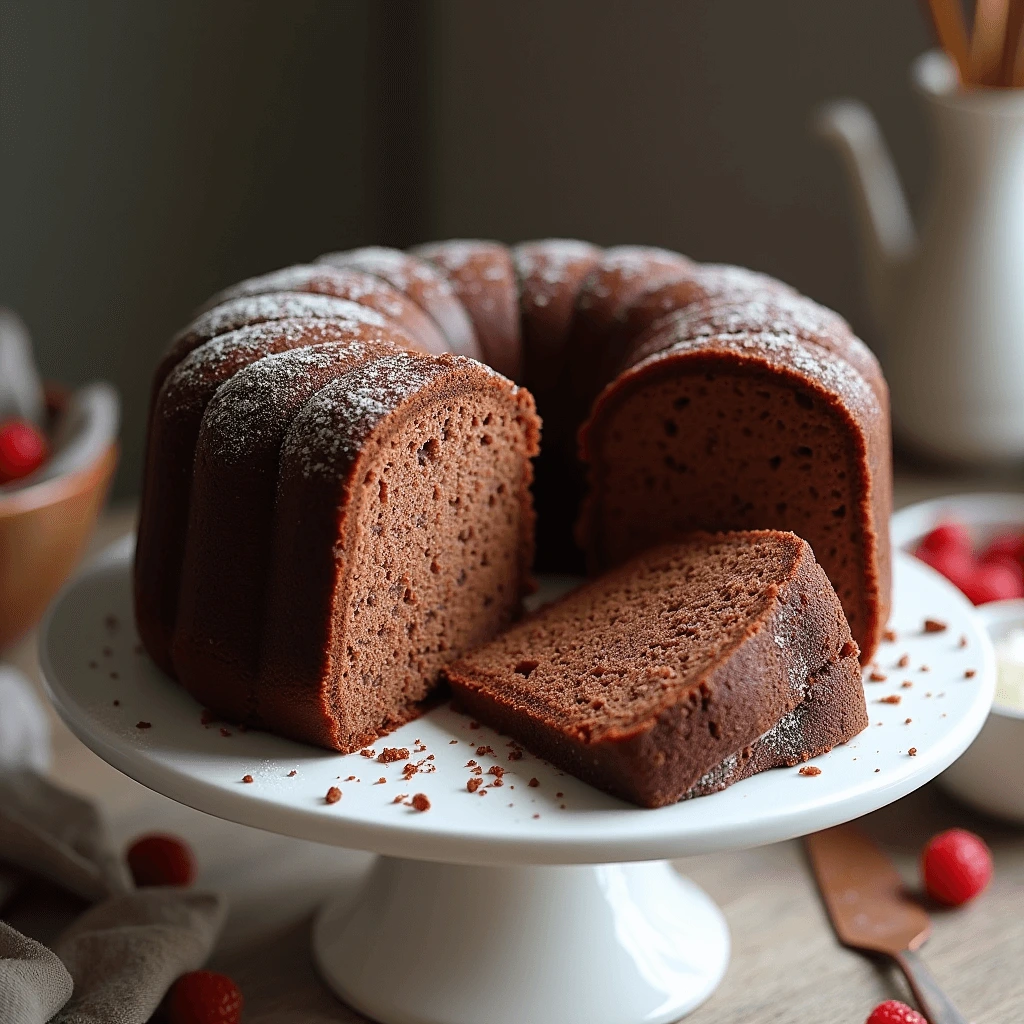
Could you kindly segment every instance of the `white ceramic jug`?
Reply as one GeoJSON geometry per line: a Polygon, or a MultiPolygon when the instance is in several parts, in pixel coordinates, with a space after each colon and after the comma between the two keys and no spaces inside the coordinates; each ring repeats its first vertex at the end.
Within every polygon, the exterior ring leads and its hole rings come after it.
{"type": "Polygon", "coordinates": [[[817,129],[842,152],[852,180],[862,231],[869,300],[883,336],[882,360],[891,389],[894,431],[908,446],[926,455],[959,462],[1004,463],[1024,458],[1024,89],[960,89],[954,69],[945,54],[930,51],[912,64],[912,78],[929,111],[936,141],[936,169],[918,240],[895,168],[873,116],[863,104],[849,99],[830,103],[818,113],[817,129]]]}

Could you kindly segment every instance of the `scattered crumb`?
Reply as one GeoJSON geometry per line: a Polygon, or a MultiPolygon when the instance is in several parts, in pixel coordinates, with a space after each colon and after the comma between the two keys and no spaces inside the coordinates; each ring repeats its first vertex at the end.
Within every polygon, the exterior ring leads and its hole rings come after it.
{"type": "Polygon", "coordinates": [[[508,755],[508,761],[517,761],[522,759],[523,755],[523,751],[519,749],[513,749],[508,755]]]}
{"type": "Polygon", "coordinates": [[[919,669],[920,672],[928,672],[930,671],[930,667],[926,664],[922,664],[919,669]]]}
{"type": "Polygon", "coordinates": [[[459,741],[456,739],[452,739],[449,741],[449,745],[453,745],[458,743],[459,741]]]}
{"type": "Polygon", "coordinates": [[[927,699],[932,697],[932,693],[931,691],[927,691],[924,695],[927,699]]]}
{"type": "Polygon", "coordinates": [[[873,682],[881,682],[887,680],[887,675],[879,670],[874,670],[869,675],[869,680],[873,682]]]}
{"type": "Polygon", "coordinates": [[[965,648],[968,644],[968,640],[966,635],[961,635],[958,642],[958,648],[965,648]]]}
{"type": "Polygon", "coordinates": [[[475,730],[480,728],[480,723],[476,721],[469,721],[469,728],[475,730]]]}
{"type": "Polygon", "coordinates": [[[222,726],[219,730],[221,736],[226,738],[231,736],[233,734],[226,728],[222,726]]]}
{"type": "Polygon", "coordinates": [[[150,729],[152,726],[151,722],[139,720],[136,725],[136,728],[142,730],[150,729]]]}
{"type": "Polygon", "coordinates": [[[913,687],[913,682],[909,680],[904,680],[901,684],[901,688],[908,689],[913,687]]]}
{"type": "Polygon", "coordinates": [[[431,806],[430,802],[426,795],[422,793],[417,793],[412,797],[411,804],[414,809],[419,812],[424,812],[429,810],[431,806]]]}
{"type": "Polygon", "coordinates": [[[905,719],[905,723],[904,724],[908,725],[912,723],[912,719],[908,717],[908,718],[905,719]]]}
{"type": "Polygon", "coordinates": [[[976,674],[976,669],[967,669],[964,673],[964,678],[968,679],[973,678],[976,674]]]}
{"type": "Polygon", "coordinates": [[[915,747],[911,747],[908,751],[908,755],[913,757],[917,755],[917,748],[915,747]]]}
{"type": "Polygon", "coordinates": [[[342,797],[342,791],[337,787],[332,786],[327,791],[325,798],[325,802],[328,804],[333,804],[338,802],[342,797]]]}
{"type": "Polygon", "coordinates": [[[404,802],[407,798],[407,794],[399,794],[392,800],[393,804],[399,804],[404,802]]]}
{"type": "Polygon", "coordinates": [[[480,775],[484,772],[480,765],[476,765],[471,769],[471,773],[475,775],[480,775]]]}
{"type": "Polygon", "coordinates": [[[898,638],[896,631],[891,628],[886,628],[883,633],[883,639],[887,642],[895,642],[898,638]]]}
{"type": "Polygon", "coordinates": [[[352,781],[357,781],[355,775],[351,775],[344,780],[345,781],[347,782],[352,781]]]}
{"type": "Polygon", "coordinates": [[[108,614],[104,620],[104,624],[108,630],[113,631],[117,629],[119,625],[119,620],[114,614],[108,614]]]}
{"type": "Polygon", "coordinates": [[[565,803],[561,803],[563,804],[560,804],[560,809],[566,809],[567,805],[565,803]]]}
{"type": "Polygon", "coordinates": [[[368,748],[366,748],[359,751],[360,755],[367,758],[372,758],[376,756],[375,750],[368,748]]]}
{"type": "Polygon", "coordinates": [[[408,748],[403,747],[401,748],[384,748],[378,756],[377,761],[381,763],[392,763],[396,761],[408,759],[411,753],[408,748]]]}
{"type": "Polygon", "coordinates": [[[380,777],[373,785],[386,784],[386,780],[387,781],[385,777],[380,777]]]}
{"type": "Polygon", "coordinates": [[[297,770],[293,769],[287,773],[287,777],[295,777],[297,774],[297,770]]]}
{"type": "Polygon", "coordinates": [[[534,777],[530,779],[528,785],[532,788],[537,788],[540,784],[538,779],[534,777]]]}
{"type": "Polygon", "coordinates": [[[108,674],[110,678],[115,680],[119,678],[119,673],[116,671],[112,671],[108,674]]]}
{"type": "Polygon", "coordinates": [[[466,764],[465,767],[469,768],[476,767],[477,763],[474,759],[470,759],[466,764]]]}
{"type": "Polygon", "coordinates": [[[487,773],[491,775],[497,776],[499,778],[505,774],[505,769],[499,765],[494,765],[489,768],[487,773]]]}
{"type": "Polygon", "coordinates": [[[200,720],[201,724],[205,726],[211,724],[216,720],[212,713],[209,709],[204,708],[201,713],[200,720]]]}
{"type": "Polygon", "coordinates": [[[504,785],[503,779],[499,777],[496,777],[492,784],[491,784],[493,788],[498,788],[504,785]]]}
{"type": "Polygon", "coordinates": [[[120,706],[120,702],[121,703],[119,699],[114,699],[113,702],[113,706],[117,707],[120,706]]]}
{"type": "Polygon", "coordinates": [[[799,774],[810,777],[817,776],[822,774],[822,770],[816,766],[806,765],[799,769],[799,774]]]}
{"type": "Polygon", "coordinates": [[[102,649],[102,655],[106,657],[110,657],[113,655],[113,651],[108,645],[102,649]]]}
{"type": "Polygon", "coordinates": [[[874,770],[875,773],[879,773],[880,771],[879,767],[874,770]]]}
{"type": "Polygon", "coordinates": [[[488,755],[495,756],[493,749],[489,746],[485,746],[481,745],[476,748],[476,752],[477,756],[483,756],[488,755]]]}
{"type": "Polygon", "coordinates": [[[896,663],[897,667],[904,668],[908,666],[910,662],[909,654],[904,653],[899,659],[896,663]]]}
{"type": "Polygon", "coordinates": [[[556,794],[556,798],[561,798],[565,795],[561,792],[557,792],[556,794]]]}
{"type": "Polygon", "coordinates": [[[98,668],[98,664],[96,661],[92,660],[87,664],[89,668],[94,670],[98,668]]]}
{"type": "Polygon", "coordinates": [[[486,796],[487,792],[486,788],[485,788],[478,790],[478,795],[481,796],[486,796]]]}
{"type": "Polygon", "coordinates": [[[936,633],[943,632],[948,628],[946,623],[935,619],[927,618],[924,620],[923,627],[925,633],[936,633]]]}
{"type": "Polygon", "coordinates": [[[878,703],[897,705],[901,703],[902,697],[897,694],[892,694],[878,699],[878,703]]]}
{"type": "Polygon", "coordinates": [[[254,782],[254,778],[251,774],[247,774],[242,777],[241,781],[246,784],[250,784],[254,782]]]}
{"type": "Polygon", "coordinates": [[[467,787],[468,792],[473,793],[477,791],[482,784],[483,780],[478,777],[472,777],[467,782],[466,789],[467,787]]]}
{"type": "Polygon", "coordinates": [[[540,814],[539,813],[535,813],[532,817],[535,819],[539,819],[540,818],[540,814]]]}

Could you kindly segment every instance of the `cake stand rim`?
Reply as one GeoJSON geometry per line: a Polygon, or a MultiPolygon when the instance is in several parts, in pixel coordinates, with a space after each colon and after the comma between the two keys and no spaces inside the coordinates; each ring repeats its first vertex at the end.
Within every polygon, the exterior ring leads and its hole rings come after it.
{"type": "MultiPolygon", "coordinates": [[[[696,831],[668,827],[642,833],[621,824],[624,819],[663,813],[621,805],[622,809],[597,813],[601,823],[545,834],[493,834],[485,832],[410,829],[408,816],[370,821],[326,815],[305,807],[287,806],[253,798],[252,787],[225,788],[189,772],[186,765],[169,766],[110,732],[74,700],[74,681],[58,680],[48,643],[61,612],[90,575],[116,567],[130,588],[131,537],[109,546],[66,586],[51,606],[40,627],[39,656],[46,691],[61,717],[78,738],[115,768],[149,788],[196,809],[235,822],[294,837],[399,858],[482,865],[571,865],[660,860],[757,846],[793,838],[848,821],[894,802],[935,778],[969,746],[985,722],[995,691],[995,657],[987,634],[963,596],[937,573],[902,552],[895,552],[897,566],[906,572],[908,563],[936,589],[955,594],[970,628],[977,669],[976,695],[966,714],[949,728],[941,743],[915,757],[913,766],[895,779],[867,777],[863,785],[839,800],[814,796],[810,786],[787,812],[750,830],[744,823],[696,831]]],[[[707,807],[720,793],[689,802],[689,806],[707,807]]]]}

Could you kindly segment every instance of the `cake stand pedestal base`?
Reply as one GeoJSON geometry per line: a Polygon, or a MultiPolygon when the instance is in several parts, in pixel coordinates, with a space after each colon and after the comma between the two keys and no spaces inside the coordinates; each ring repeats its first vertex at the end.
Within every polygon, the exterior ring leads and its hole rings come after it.
{"type": "Polygon", "coordinates": [[[709,996],[722,978],[729,959],[729,934],[723,915],[707,895],[665,861],[585,866],[468,866],[379,857],[362,887],[329,903],[318,916],[313,935],[314,956],[322,977],[346,1003],[382,1024],[640,1024],[667,1024],[689,1013],[709,996]]]}

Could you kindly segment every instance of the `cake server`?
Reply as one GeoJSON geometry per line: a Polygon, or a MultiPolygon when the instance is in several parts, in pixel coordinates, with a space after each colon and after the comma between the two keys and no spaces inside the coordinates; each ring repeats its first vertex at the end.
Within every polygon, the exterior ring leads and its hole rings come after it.
{"type": "Polygon", "coordinates": [[[897,964],[907,980],[921,1011],[931,1024],[968,1024],[926,969],[917,952],[930,935],[931,925],[927,912],[908,895],[900,875],[886,854],[860,830],[850,825],[843,825],[806,836],[805,841],[818,886],[838,938],[844,945],[860,951],[888,956],[897,964]]]}

